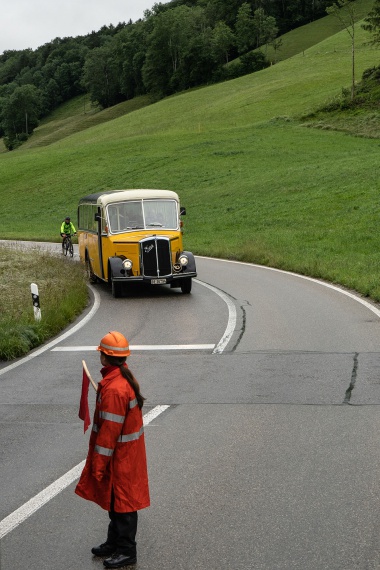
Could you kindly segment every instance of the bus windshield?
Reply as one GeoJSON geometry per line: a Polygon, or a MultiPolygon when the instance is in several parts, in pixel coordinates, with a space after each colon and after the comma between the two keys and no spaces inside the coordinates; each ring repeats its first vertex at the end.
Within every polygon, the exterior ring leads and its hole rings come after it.
{"type": "Polygon", "coordinates": [[[177,202],[174,200],[156,199],[150,200],[141,200],[110,203],[107,207],[108,226],[110,233],[119,233],[141,229],[148,229],[159,228],[174,230],[178,229],[178,221],[177,202]]]}

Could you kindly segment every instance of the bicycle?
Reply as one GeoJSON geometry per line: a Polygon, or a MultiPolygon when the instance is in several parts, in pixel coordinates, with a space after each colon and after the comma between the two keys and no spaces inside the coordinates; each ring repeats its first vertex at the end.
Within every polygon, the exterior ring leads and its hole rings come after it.
{"type": "Polygon", "coordinates": [[[63,249],[63,253],[67,256],[69,254],[72,258],[74,254],[74,250],[70,234],[66,234],[63,240],[63,246],[62,244],[63,249]]]}

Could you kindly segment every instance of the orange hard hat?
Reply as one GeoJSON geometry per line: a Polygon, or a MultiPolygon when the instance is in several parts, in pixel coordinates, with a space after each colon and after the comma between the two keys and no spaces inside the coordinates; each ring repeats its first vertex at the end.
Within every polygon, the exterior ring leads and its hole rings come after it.
{"type": "Polygon", "coordinates": [[[115,331],[111,331],[104,336],[101,340],[97,350],[102,352],[110,356],[122,357],[130,355],[130,352],[128,340],[120,333],[115,331]]]}

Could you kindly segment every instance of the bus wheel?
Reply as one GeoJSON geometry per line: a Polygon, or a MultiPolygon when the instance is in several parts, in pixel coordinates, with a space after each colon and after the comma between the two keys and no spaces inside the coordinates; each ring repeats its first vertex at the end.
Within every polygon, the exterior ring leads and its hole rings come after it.
{"type": "Polygon", "coordinates": [[[181,281],[181,290],[183,294],[188,294],[191,292],[192,286],[192,279],[190,278],[186,278],[181,281]]]}
{"type": "Polygon", "coordinates": [[[112,296],[116,298],[121,297],[122,293],[122,283],[112,280],[112,296]]]}

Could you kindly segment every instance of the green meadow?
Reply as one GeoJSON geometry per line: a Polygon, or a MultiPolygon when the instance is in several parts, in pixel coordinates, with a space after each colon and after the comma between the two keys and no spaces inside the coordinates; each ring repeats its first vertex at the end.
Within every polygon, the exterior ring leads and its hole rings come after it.
{"type": "MultiPolygon", "coordinates": [[[[272,45],[264,49],[267,56],[270,61],[282,61],[302,52],[326,39],[342,30],[344,26],[342,22],[334,15],[329,15],[305,25],[297,28],[281,36],[281,48],[275,51],[272,45]]],[[[373,6],[373,0],[356,0],[353,6],[353,19],[358,22],[367,16],[373,6]]],[[[348,19],[344,16],[343,20],[347,23],[348,19]]]]}
{"type": "MultiPolygon", "coordinates": [[[[338,283],[380,301],[380,257],[378,251],[378,230],[380,219],[379,190],[379,167],[380,145],[379,113],[373,111],[370,116],[357,112],[339,116],[339,127],[333,122],[311,123],[304,117],[338,98],[351,84],[351,42],[348,33],[344,30],[329,37],[262,71],[227,82],[183,93],[155,103],[145,99],[125,103],[110,110],[94,113],[83,99],[76,100],[42,123],[27,143],[16,151],[0,153],[0,194],[2,214],[1,239],[58,240],[60,223],[66,214],[75,219],[78,199],[87,194],[102,190],[128,188],[165,188],[177,191],[188,213],[185,219],[185,247],[197,254],[242,260],[282,268],[338,283]],[[371,124],[371,134],[366,132],[366,124],[371,124]]],[[[356,25],[356,76],[359,81],[364,70],[378,64],[379,52],[368,46],[369,35],[356,25]]]]}

